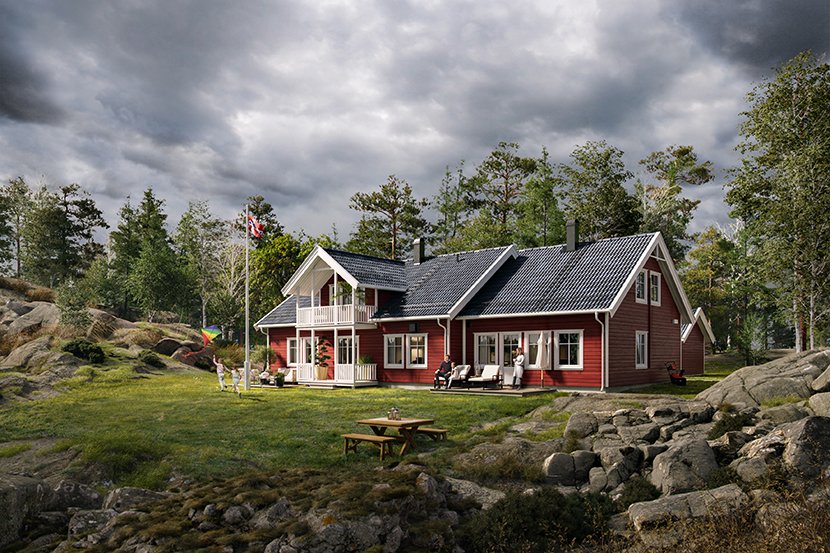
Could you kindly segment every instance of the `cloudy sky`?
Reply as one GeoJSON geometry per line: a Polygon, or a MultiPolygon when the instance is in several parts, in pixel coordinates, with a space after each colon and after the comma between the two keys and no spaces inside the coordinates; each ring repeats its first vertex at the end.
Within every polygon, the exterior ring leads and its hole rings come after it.
{"type": "Polygon", "coordinates": [[[718,181],[686,192],[702,201],[693,224],[694,231],[716,222],[728,224],[723,195],[724,170],[736,164],[737,129],[746,93],[776,67],[807,49],[821,54],[830,51],[830,1],[821,0],[415,0],[0,0],[0,180],[22,175],[31,186],[42,182],[54,187],[76,182],[92,194],[112,225],[127,195],[138,200],[149,186],[164,200],[173,226],[191,199],[208,199],[215,215],[232,219],[250,195],[264,195],[286,228],[320,235],[335,225],[344,241],[358,217],[347,205],[356,191],[373,191],[393,173],[410,183],[419,197],[436,195],[445,167],[464,161],[469,173],[502,141],[520,143],[523,156],[538,156],[545,146],[554,162],[566,162],[574,146],[601,139],[623,150],[628,169],[637,172],[639,159],[673,144],[690,144],[718,169],[718,181]]]}

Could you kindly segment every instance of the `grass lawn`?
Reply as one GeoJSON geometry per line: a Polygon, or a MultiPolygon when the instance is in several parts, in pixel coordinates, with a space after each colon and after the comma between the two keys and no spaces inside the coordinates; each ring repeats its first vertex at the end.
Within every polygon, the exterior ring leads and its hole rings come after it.
{"type": "Polygon", "coordinates": [[[344,455],[342,433],[371,433],[370,429],[356,425],[358,419],[385,416],[390,407],[397,406],[403,415],[436,419],[435,427],[449,429],[449,442],[418,441],[428,447],[451,454],[455,441],[472,437],[471,427],[506,417],[518,417],[553,399],[552,395],[525,398],[437,395],[424,391],[383,388],[328,390],[293,388],[244,391],[241,399],[231,392],[219,392],[215,374],[193,369],[138,378],[123,368],[97,372],[91,382],[74,382],[71,390],[59,397],[12,405],[0,413],[0,443],[26,439],[48,437],[65,439],[63,447],[74,445],[84,450],[85,459],[112,462],[116,470],[116,485],[147,485],[165,477],[170,469],[199,481],[233,476],[257,470],[269,470],[304,467],[333,470],[338,468],[365,469],[380,465],[378,450],[370,444],[360,444],[357,454],[344,455]]]}

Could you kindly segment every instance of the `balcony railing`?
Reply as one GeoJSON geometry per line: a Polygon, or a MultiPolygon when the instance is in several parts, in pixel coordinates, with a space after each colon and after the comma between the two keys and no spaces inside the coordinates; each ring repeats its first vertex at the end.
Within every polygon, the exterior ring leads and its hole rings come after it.
{"type": "Polygon", "coordinates": [[[338,306],[327,306],[307,308],[300,308],[297,312],[297,324],[304,326],[323,326],[342,325],[360,323],[368,323],[376,310],[376,306],[363,306],[342,305],[338,306]]]}

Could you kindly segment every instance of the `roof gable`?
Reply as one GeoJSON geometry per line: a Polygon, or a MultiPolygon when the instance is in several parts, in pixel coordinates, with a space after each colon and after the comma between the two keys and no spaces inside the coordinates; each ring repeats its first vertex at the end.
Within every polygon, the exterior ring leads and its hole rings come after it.
{"type": "Polygon", "coordinates": [[[698,307],[694,313],[694,321],[691,323],[683,324],[681,327],[681,341],[685,343],[695,326],[699,326],[705,340],[711,343],[715,343],[715,337],[702,308],[698,307]]]}

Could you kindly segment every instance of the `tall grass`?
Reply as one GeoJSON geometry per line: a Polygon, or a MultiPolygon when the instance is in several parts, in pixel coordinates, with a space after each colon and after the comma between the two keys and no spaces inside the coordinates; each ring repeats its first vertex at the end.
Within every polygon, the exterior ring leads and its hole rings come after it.
{"type": "MultiPolygon", "coordinates": [[[[24,439],[51,437],[72,440],[88,459],[112,463],[118,484],[124,484],[154,466],[163,467],[166,462],[173,471],[199,481],[238,475],[255,470],[272,470],[286,468],[351,469],[370,468],[379,465],[378,455],[369,447],[344,456],[342,434],[369,430],[356,424],[357,419],[382,416],[393,406],[397,406],[403,415],[436,419],[436,425],[449,430],[449,442],[418,441],[423,446],[409,455],[414,455],[426,448],[453,448],[453,441],[471,437],[471,428],[496,419],[521,416],[550,401],[550,397],[518,398],[447,395],[437,395],[424,391],[383,388],[328,390],[289,388],[275,390],[255,388],[238,398],[235,394],[219,391],[215,375],[194,369],[143,377],[138,380],[120,367],[104,373],[90,367],[88,373],[73,379],[66,394],[54,398],[12,405],[0,412],[0,443],[24,439]]],[[[159,481],[164,475],[155,474],[147,477],[159,481]]]]}

